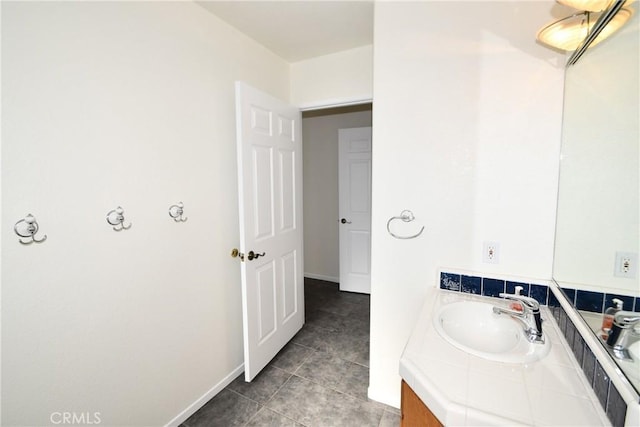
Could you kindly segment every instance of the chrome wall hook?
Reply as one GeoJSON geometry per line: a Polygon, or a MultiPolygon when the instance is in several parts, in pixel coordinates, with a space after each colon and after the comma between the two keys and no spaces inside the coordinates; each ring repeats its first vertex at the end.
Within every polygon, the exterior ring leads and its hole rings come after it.
{"type": "Polygon", "coordinates": [[[387,230],[392,237],[399,239],[412,239],[417,237],[421,235],[425,227],[423,226],[416,234],[407,236],[400,236],[395,234],[391,231],[390,226],[391,222],[395,220],[401,220],[404,222],[412,222],[415,218],[414,214],[409,210],[403,210],[399,216],[395,216],[390,218],[387,223],[387,230]]]}
{"type": "Polygon", "coordinates": [[[124,226],[124,210],[119,206],[115,209],[110,211],[107,215],[106,220],[113,228],[116,231],[128,230],[133,225],[130,222],[128,226],[124,226]]]}
{"type": "Polygon", "coordinates": [[[169,209],[169,216],[174,219],[175,222],[183,222],[187,221],[188,218],[184,217],[183,219],[184,206],[182,202],[179,202],[178,204],[170,206],[169,209]]]}
{"type": "Polygon", "coordinates": [[[34,243],[42,243],[47,239],[47,235],[44,235],[40,240],[36,239],[35,234],[38,232],[39,228],[38,224],[34,216],[29,213],[25,218],[17,222],[14,226],[14,230],[16,234],[20,237],[19,242],[24,245],[28,245],[34,243]],[[31,239],[23,242],[22,238],[31,239]]]}

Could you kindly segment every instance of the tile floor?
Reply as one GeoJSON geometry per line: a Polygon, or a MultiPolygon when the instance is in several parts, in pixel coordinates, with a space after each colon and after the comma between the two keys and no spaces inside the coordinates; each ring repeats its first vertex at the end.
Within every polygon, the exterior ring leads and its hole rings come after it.
{"type": "Polygon", "coordinates": [[[236,426],[355,427],[397,427],[400,422],[399,410],[367,399],[369,352],[369,295],[340,292],[337,284],[311,279],[305,279],[305,300],[306,324],[292,340],[251,383],[245,383],[243,373],[184,423],[183,427],[217,426],[228,427],[236,426]]]}

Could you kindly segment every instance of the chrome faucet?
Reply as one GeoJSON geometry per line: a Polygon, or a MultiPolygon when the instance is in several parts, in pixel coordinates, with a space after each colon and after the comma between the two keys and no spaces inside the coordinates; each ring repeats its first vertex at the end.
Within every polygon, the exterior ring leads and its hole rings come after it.
{"type": "Polygon", "coordinates": [[[628,350],[629,345],[636,341],[640,340],[640,333],[635,331],[634,330],[635,325],[640,323],[640,313],[627,311],[618,311],[614,316],[613,325],[612,329],[607,339],[606,343],[610,347],[613,354],[616,358],[624,360],[632,360],[628,350]]]}
{"type": "Polygon", "coordinates": [[[499,296],[509,300],[515,301],[521,305],[521,310],[510,309],[497,306],[493,306],[493,312],[497,314],[507,314],[523,323],[524,331],[529,342],[544,344],[545,340],[542,331],[542,320],[540,314],[540,305],[536,299],[516,294],[500,293],[499,296]]]}

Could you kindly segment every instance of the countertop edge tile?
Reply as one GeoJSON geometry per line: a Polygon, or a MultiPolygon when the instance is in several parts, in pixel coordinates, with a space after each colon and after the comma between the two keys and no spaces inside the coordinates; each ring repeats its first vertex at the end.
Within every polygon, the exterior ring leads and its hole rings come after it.
{"type": "MultiPolygon", "coordinates": [[[[469,391],[469,375],[465,375],[466,383],[462,384],[449,383],[444,389],[429,378],[428,369],[424,369],[425,358],[420,353],[420,349],[429,348],[429,340],[446,341],[437,334],[426,334],[427,330],[432,327],[432,315],[442,303],[449,303],[456,299],[456,295],[449,291],[434,288],[428,290],[423,307],[400,360],[400,375],[430,409],[439,420],[447,425],[512,425],[524,422],[521,416],[513,420],[513,414],[501,412],[498,404],[492,408],[493,412],[467,406],[470,400],[469,391]],[[466,399],[461,402],[451,398],[446,392],[453,387],[463,387],[466,391],[466,399]]],[[[598,423],[595,425],[610,425],[606,414],[593,398],[593,391],[589,389],[583,391],[575,389],[576,384],[583,384],[586,388],[586,382],[580,376],[582,372],[563,339],[557,340],[555,336],[549,355],[536,363],[549,366],[558,365],[568,367],[564,357],[548,357],[554,353],[569,353],[572,369],[561,369],[569,374],[573,372],[577,377],[566,382],[572,386],[564,390],[561,380],[555,392],[564,394],[569,399],[578,399],[584,412],[580,414],[598,423]],[[560,359],[565,363],[557,363],[560,359]]],[[[522,384],[532,416],[531,422],[521,425],[541,425],[549,422],[548,416],[536,416],[536,412],[533,408],[539,409],[547,405],[545,389],[527,384],[522,384]]],[[[543,312],[546,328],[554,328],[550,334],[560,336],[558,326],[548,310],[544,308],[543,312]]],[[[488,371],[496,367],[488,365],[492,362],[475,356],[468,355],[473,362],[468,363],[466,369],[470,370],[487,362],[488,371]]],[[[465,295],[460,300],[474,300],[487,301],[487,297],[465,295]]],[[[437,363],[437,355],[429,354],[428,363],[437,363]]],[[[442,364],[443,369],[456,367],[443,359],[442,364]]],[[[548,402],[548,407],[553,408],[552,402],[548,402]]]]}

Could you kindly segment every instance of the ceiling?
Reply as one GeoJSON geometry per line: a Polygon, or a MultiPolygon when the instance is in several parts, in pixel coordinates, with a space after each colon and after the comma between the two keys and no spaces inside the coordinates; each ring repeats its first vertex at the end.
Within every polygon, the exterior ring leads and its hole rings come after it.
{"type": "Polygon", "coordinates": [[[195,2],[289,62],[295,62],[362,46],[373,44],[373,0],[346,1],[300,0],[260,1],[204,1],[195,2]]]}
{"type": "MultiPolygon", "coordinates": [[[[226,22],[290,63],[354,48],[373,44],[374,0],[194,0],[197,4],[226,22]]],[[[482,38],[485,50],[492,49],[491,37],[497,37],[502,40],[508,40],[512,47],[544,60],[553,62],[564,67],[564,55],[535,42],[535,35],[539,29],[553,21],[574,14],[575,10],[551,0],[507,0],[495,1],[477,0],[465,1],[450,0],[436,3],[445,17],[451,15],[451,10],[462,11],[457,19],[448,24],[478,31],[461,31],[459,37],[439,38],[439,29],[435,28],[427,34],[416,35],[416,46],[429,45],[433,51],[435,45],[446,51],[464,53],[471,47],[473,52],[482,38]]]]}

